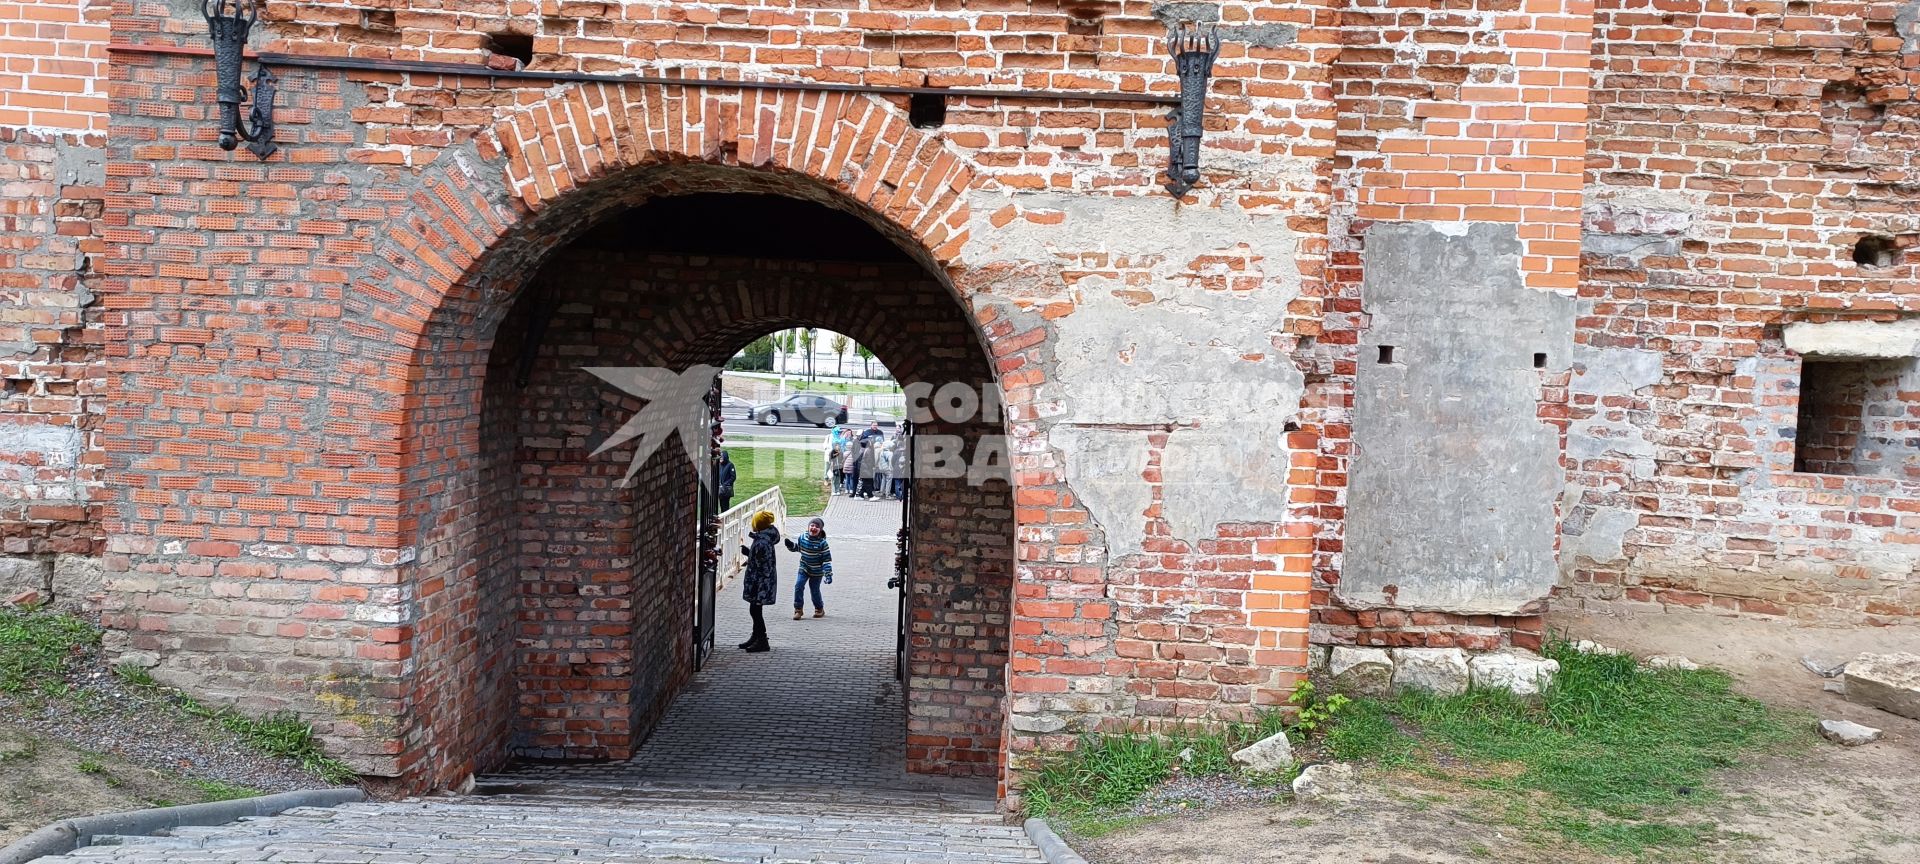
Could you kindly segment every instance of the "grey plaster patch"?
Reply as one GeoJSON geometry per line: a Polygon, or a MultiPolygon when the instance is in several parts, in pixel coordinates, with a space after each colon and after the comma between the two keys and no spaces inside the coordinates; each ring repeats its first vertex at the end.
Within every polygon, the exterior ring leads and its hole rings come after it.
{"type": "Polygon", "coordinates": [[[101,186],[105,184],[105,148],[101,146],[87,146],[63,137],[55,141],[53,169],[56,183],[63,186],[101,186]]]}
{"type": "Polygon", "coordinates": [[[1595,562],[1617,561],[1625,557],[1624,543],[1626,534],[1638,525],[1638,517],[1625,509],[1614,507],[1596,507],[1581,514],[1580,525],[1568,525],[1563,550],[1569,562],[1582,557],[1595,562]]]}
{"type": "Polygon", "coordinates": [[[1557,430],[1537,419],[1542,370],[1567,369],[1571,352],[1575,302],[1566,296],[1526,288],[1519,269],[1522,246],[1514,225],[1478,223],[1445,227],[1422,223],[1377,224],[1368,233],[1362,304],[1372,323],[1362,337],[1353,416],[1353,444],[1343,576],[1336,590],[1343,605],[1355,608],[1387,606],[1466,613],[1514,613],[1537,608],[1558,578],[1554,550],[1556,500],[1564,485],[1557,430]]]}
{"type": "Polygon", "coordinates": [[[1283,521],[1288,500],[1289,453],[1284,440],[1285,433],[1279,426],[1236,429],[1177,430],[1170,434],[1162,455],[1162,513],[1175,536],[1191,543],[1214,536],[1218,525],[1227,522],[1276,522],[1283,521]]]}
{"type": "MultiPolygon", "coordinates": [[[[1242,42],[1257,47],[1273,48],[1293,44],[1299,34],[1296,26],[1278,23],[1224,24],[1217,27],[1222,40],[1242,42]]],[[[1167,27],[1174,27],[1185,24],[1217,24],[1222,19],[1218,4],[1195,2],[1168,2],[1155,4],[1152,8],[1152,15],[1167,27]]]]}
{"type": "Polygon", "coordinates": [[[75,466],[82,448],[82,432],[75,427],[37,423],[0,422],[0,451],[19,456],[38,455],[41,468],[70,469],[75,466]]]}
{"type": "Polygon", "coordinates": [[[1920,0],[1913,0],[1898,9],[1895,14],[1895,30],[1903,39],[1901,54],[1920,54],[1920,0]]]}
{"type": "Polygon", "coordinates": [[[1214,3],[1198,2],[1160,2],[1152,5],[1152,13],[1155,18],[1170,26],[1183,23],[1215,23],[1221,19],[1220,5],[1214,3]]]}
{"type": "Polygon", "coordinates": [[[1284,328],[1288,304],[1299,295],[1298,237],[1278,214],[1252,214],[1226,201],[1221,208],[1180,208],[1167,199],[1038,195],[1006,199],[990,195],[974,202],[974,223],[963,257],[968,267],[1006,266],[1055,285],[1062,269],[1084,266],[1084,257],[1122,258],[1149,271],[1146,284],[1122,284],[1103,276],[1082,277],[1070,288],[1076,310],[1054,322],[1056,371],[1041,396],[1065,406],[1060,421],[1087,424],[1176,424],[1218,417],[1281,424],[1296,416],[1304,376],[1273,344],[1284,328]],[[1054,225],[1038,225],[1019,220],[999,229],[988,221],[1009,199],[1024,209],[1057,212],[1063,217],[1054,225]],[[1259,279],[1254,290],[1229,291],[1205,286],[1198,278],[1259,279]],[[1249,256],[1249,270],[1235,271],[1227,261],[1249,256]]]}
{"type": "Polygon", "coordinates": [[[1582,345],[1576,347],[1574,357],[1577,367],[1570,383],[1571,393],[1601,396],[1633,393],[1657,383],[1664,377],[1664,354],[1653,350],[1622,348],[1598,348],[1582,345]]]}
{"type": "Polygon", "coordinates": [[[1210,537],[1221,519],[1276,518],[1285,501],[1286,442],[1280,432],[1297,414],[1305,379],[1275,343],[1284,333],[1288,304],[1299,295],[1298,240],[1279,214],[1251,213],[1227,202],[1218,208],[1182,208],[1165,199],[1038,195],[981,195],[973,202],[974,222],[962,257],[968,268],[1000,274],[993,302],[1005,306],[1004,297],[1059,298],[1066,270],[1084,268],[1088,257],[1121,261],[1144,280],[1084,275],[1065,290],[1075,309],[1051,322],[1050,372],[1032,404],[1063,458],[1069,487],[1084,500],[1106,534],[1110,556],[1140,551],[1151,488],[1142,477],[1150,431],[1172,429],[1166,514],[1186,540],[1210,537]],[[1009,204],[1058,216],[1045,225],[1018,218],[996,229],[990,219],[1009,204]],[[1240,472],[1270,469],[1276,474],[1251,485],[1240,472]]]}
{"type": "Polygon", "coordinates": [[[1682,241],[1694,222],[1693,203],[1682,196],[1657,190],[1632,190],[1590,200],[1583,211],[1582,253],[1612,257],[1626,257],[1638,262],[1649,255],[1671,255],[1680,253],[1682,241]]]}
{"type": "Polygon", "coordinates": [[[1147,510],[1152,501],[1152,489],[1142,478],[1148,464],[1149,444],[1147,431],[1102,429],[1063,425],[1052,428],[1050,438],[1062,455],[1067,483],[1107,537],[1110,558],[1142,552],[1147,510]]]}

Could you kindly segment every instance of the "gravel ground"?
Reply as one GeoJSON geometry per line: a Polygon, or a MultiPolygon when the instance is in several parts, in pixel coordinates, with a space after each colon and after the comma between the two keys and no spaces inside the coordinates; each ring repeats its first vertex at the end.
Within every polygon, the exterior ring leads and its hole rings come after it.
{"type": "Polygon", "coordinates": [[[0,695],[0,722],[87,751],[114,754],[141,766],[204,780],[215,780],[268,793],[332,785],[290,761],[263,755],[214,722],[186,715],[158,692],[125,684],[119,677],[96,662],[80,665],[66,677],[72,689],[65,697],[36,702],[0,695]]]}
{"type": "Polygon", "coordinates": [[[1195,812],[1206,813],[1228,808],[1265,805],[1288,799],[1290,793],[1286,785],[1253,786],[1229,776],[1183,776],[1171,779],[1150,791],[1135,804],[1131,812],[1139,816],[1161,816],[1195,812]]]}

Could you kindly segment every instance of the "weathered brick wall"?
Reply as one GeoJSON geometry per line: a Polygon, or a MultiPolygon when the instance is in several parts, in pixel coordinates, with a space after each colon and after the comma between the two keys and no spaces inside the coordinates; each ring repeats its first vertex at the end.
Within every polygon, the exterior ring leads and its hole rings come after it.
{"type": "MultiPolygon", "coordinates": [[[[1548,589],[1575,603],[1666,603],[1850,621],[1913,615],[1916,498],[1903,479],[1794,471],[1802,360],[1784,347],[1783,323],[1912,313],[1919,12],[1912,3],[1526,0],[966,3],[563,3],[530,14],[501,4],[272,4],[255,45],[303,53],[477,63],[529,36],[533,68],[894,84],[1172,91],[1160,36],[1173,19],[1218,19],[1226,40],[1212,82],[1202,184],[1176,204],[1156,187],[1166,142],[1160,107],[1074,100],[953,99],[939,128],[912,128],[904,98],[741,89],[510,81],[448,74],[281,69],[281,153],[265,164],[212,147],[210,64],[196,55],[117,54],[104,181],[62,168],[98,129],[99,78],[50,59],[6,139],[7,249],[3,429],[61,446],[4,450],[0,551],[39,560],[104,550],[115,648],[152,654],[163,679],[258,708],[295,707],[366,771],[448,784],[510,749],[617,754],[679,682],[668,613],[683,597],[634,589],[655,568],[595,522],[679,523],[692,503],[662,463],[632,490],[597,492],[589,509],[563,499],[617,466],[582,458],[581,417],[527,415],[514,373],[535,272],[582,231],[651,197],[705,191],[778,193],[857,213],[934,277],[914,300],[821,312],[777,286],[732,318],[647,317],[638,354],[712,361],[763,330],[803,321],[864,333],[902,377],[1001,383],[1007,419],[960,427],[965,438],[1008,432],[1010,484],[925,486],[909,721],[914,766],[983,774],[1094,729],[1242,716],[1285,698],[1313,641],[1494,647],[1537,644],[1548,589]]],[[[98,59],[99,4],[30,6],[38,55],[98,59]]],[[[125,5],[111,23],[120,41],[200,46],[203,25],[190,3],[125,5]]],[[[617,408],[586,380],[550,396],[576,413],[617,408]]]]}
{"type": "Polygon", "coordinates": [[[1835,316],[1912,315],[1911,287],[1920,275],[1920,260],[1905,242],[1884,266],[1856,264],[1854,247],[1862,236],[1911,237],[1920,233],[1920,101],[1920,7],[1898,2],[1637,3],[1599,3],[1579,365],[1572,387],[1574,413],[1565,550],[1569,605],[1647,609],[1656,604],[1835,621],[1878,621],[1920,613],[1913,514],[1920,504],[1909,484],[1887,479],[1796,472],[1794,458],[1802,360],[1782,344],[1781,325],[1835,316]]]}
{"type": "Polygon", "coordinates": [[[1578,261],[1591,13],[1589,3],[1468,0],[1414,4],[1354,0],[1342,6],[1341,50],[1332,72],[1337,124],[1325,331],[1312,352],[1308,411],[1324,426],[1317,475],[1316,642],[1491,648],[1509,643],[1536,647],[1542,631],[1541,603],[1553,582],[1550,539],[1555,522],[1547,488],[1531,488],[1536,515],[1500,517],[1525,527],[1515,539],[1489,532],[1457,537],[1436,522],[1499,507],[1522,495],[1490,478],[1515,472],[1516,453],[1499,451],[1501,441],[1522,437],[1526,423],[1542,424],[1520,453],[1532,457],[1539,485],[1556,482],[1557,467],[1539,458],[1558,452],[1564,414],[1569,320],[1510,351],[1524,358],[1471,356],[1471,345],[1525,341],[1528,330],[1508,308],[1549,303],[1574,291],[1578,261]],[[1523,587],[1452,588],[1481,581],[1488,562],[1515,555],[1513,544],[1538,545],[1531,570],[1513,576],[1523,587]],[[1415,273],[1430,307],[1387,329],[1385,286],[1415,273]],[[1487,241],[1503,237],[1515,247],[1508,265],[1520,274],[1508,294],[1495,293],[1471,260],[1496,254],[1487,241]],[[1356,531],[1377,547],[1397,536],[1421,536],[1425,551],[1352,556],[1356,531]],[[1487,374],[1518,381],[1509,414],[1471,400],[1488,389],[1487,374]],[[1375,467],[1392,451],[1416,451],[1414,462],[1354,482],[1370,456],[1375,467]],[[1402,421],[1410,393],[1413,414],[1459,403],[1461,414],[1402,421]],[[1433,563],[1461,544],[1478,550],[1453,569],[1433,563]],[[1388,368],[1416,377],[1375,386],[1368,377],[1388,368]],[[1392,395],[1357,407],[1356,394],[1369,389],[1392,395]],[[1419,244],[1409,273],[1399,246],[1419,244]]]}
{"type": "Polygon", "coordinates": [[[99,0],[49,0],[43,3],[17,4],[0,11],[0,175],[0,600],[23,593],[77,609],[99,590],[99,575],[91,557],[99,553],[103,460],[98,439],[103,381],[99,365],[100,339],[93,294],[94,264],[103,250],[98,223],[104,204],[101,145],[107,122],[104,67],[108,4],[99,0]]]}

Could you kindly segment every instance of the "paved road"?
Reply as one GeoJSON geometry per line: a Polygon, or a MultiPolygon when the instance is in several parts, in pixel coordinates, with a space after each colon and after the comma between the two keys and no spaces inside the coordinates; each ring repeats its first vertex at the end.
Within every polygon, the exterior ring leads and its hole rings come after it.
{"type": "MultiPolygon", "coordinates": [[[[728,417],[724,422],[725,434],[730,438],[743,435],[759,437],[788,437],[818,442],[831,430],[812,425],[802,425],[791,423],[776,425],[763,425],[737,417],[728,417]]],[[[882,420],[882,428],[891,432],[896,425],[890,420],[882,420]]],[[[866,421],[861,421],[857,424],[864,427],[866,421]]]]}

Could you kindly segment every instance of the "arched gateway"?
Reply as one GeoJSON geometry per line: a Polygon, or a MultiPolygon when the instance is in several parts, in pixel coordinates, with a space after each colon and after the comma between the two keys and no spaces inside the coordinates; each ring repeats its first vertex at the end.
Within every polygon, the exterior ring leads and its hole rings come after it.
{"type": "MultiPolygon", "coordinates": [[[[252,330],[280,334],[271,344],[242,348],[243,338],[210,326],[194,351],[209,393],[275,431],[236,437],[233,460],[193,459],[193,477],[169,451],[117,438],[116,470],[130,496],[113,543],[142,578],[122,580],[109,603],[125,648],[160,651],[160,671],[214,696],[277,693],[274,701],[314,717],[318,729],[367,773],[399,777],[412,787],[457,784],[513,755],[619,758],[631,753],[693,671],[687,623],[695,570],[696,477],[676,447],[655,453],[623,487],[628,450],[588,456],[638,406],[582,367],[719,365],[747,341],[772,329],[826,326],[872,347],[902,381],[990,387],[995,366],[982,330],[946,278],[968,224],[969,166],[886,103],[863,95],[587,84],[556,89],[505,113],[473,138],[419,168],[372,173],[370,187],[339,196],[338,221],[295,225],[294,233],[316,238],[336,277],[320,283],[318,268],[214,268],[206,278],[258,279],[262,297],[252,330]],[[692,235],[715,240],[699,249],[675,248],[640,213],[677,207],[675,218],[712,218],[692,235]],[[141,492],[196,484],[191,515],[159,506],[141,492]],[[287,513],[257,517],[248,506],[293,495],[287,513]],[[239,442],[271,437],[276,467],[239,442]],[[270,621],[223,624],[244,607],[270,621]]],[[[928,478],[917,492],[907,677],[908,768],[933,773],[991,775],[1000,771],[1015,533],[1011,489],[1003,462],[991,481],[928,478]]],[[[154,375],[186,366],[167,335],[129,321],[127,367],[154,375]]],[[[937,425],[971,441],[1000,432],[996,416],[937,425]]]]}

